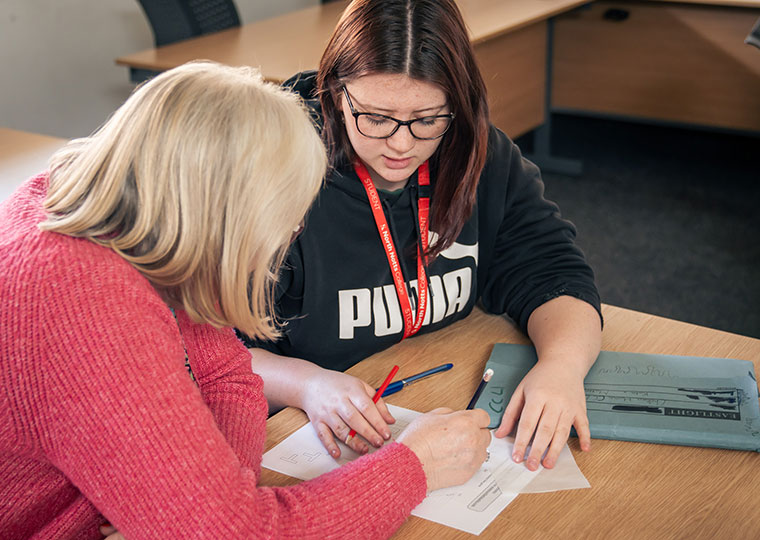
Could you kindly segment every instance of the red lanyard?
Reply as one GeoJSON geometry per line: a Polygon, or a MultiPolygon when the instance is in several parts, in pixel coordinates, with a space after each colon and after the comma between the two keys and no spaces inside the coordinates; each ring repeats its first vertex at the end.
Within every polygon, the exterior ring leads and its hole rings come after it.
{"type": "MultiPolygon", "coordinates": [[[[418,243],[417,253],[418,293],[418,305],[417,314],[413,313],[398,256],[377,191],[366,168],[358,158],[354,163],[354,168],[363,184],[367,194],[381,241],[386,253],[404,319],[404,334],[402,339],[417,333],[422,325],[427,308],[427,280],[425,272],[423,257],[418,243]]],[[[425,196],[419,196],[418,201],[419,225],[421,238],[422,250],[426,252],[428,245],[428,232],[429,198],[425,196]]],[[[429,186],[429,169],[427,160],[418,168],[418,185],[423,186],[429,186]]]]}

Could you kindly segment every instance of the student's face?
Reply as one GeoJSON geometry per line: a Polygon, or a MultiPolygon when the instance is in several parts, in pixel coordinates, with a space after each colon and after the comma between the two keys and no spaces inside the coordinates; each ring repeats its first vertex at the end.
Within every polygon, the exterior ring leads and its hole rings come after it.
{"type": "MultiPolygon", "coordinates": [[[[390,190],[402,188],[416,169],[434,153],[442,139],[420,140],[413,137],[408,127],[402,125],[391,137],[384,139],[374,139],[363,135],[359,132],[345,94],[341,92],[339,99],[339,107],[342,111],[348,137],[357,155],[367,167],[376,187],[390,190]]],[[[408,120],[429,116],[450,113],[445,94],[441,88],[431,83],[414,79],[402,74],[370,74],[355,79],[345,85],[355,111],[377,113],[401,120],[408,120]]]]}

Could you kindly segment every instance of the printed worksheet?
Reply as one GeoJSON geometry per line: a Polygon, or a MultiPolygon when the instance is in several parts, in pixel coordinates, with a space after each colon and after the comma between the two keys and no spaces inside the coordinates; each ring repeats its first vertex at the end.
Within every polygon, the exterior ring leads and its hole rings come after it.
{"type": "MultiPolygon", "coordinates": [[[[515,464],[511,458],[514,438],[497,439],[492,436],[488,458],[477,473],[464,485],[433,491],[412,511],[413,515],[474,534],[480,534],[497,515],[521,492],[539,492],[590,487],[588,482],[577,467],[568,446],[564,449],[553,470],[541,469],[532,473],[522,464],[515,464]]],[[[359,457],[356,453],[340,442],[341,458],[333,459],[323,447],[310,423],[306,424],[269,451],[264,454],[262,464],[266,468],[303,480],[309,480],[359,457]]],[[[396,419],[396,423],[390,426],[393,439],[421,413],[392,405],[388,405],[390,411],[396,419]]],[[[370,452],[376,450],[370,446],[370,452]]]]}

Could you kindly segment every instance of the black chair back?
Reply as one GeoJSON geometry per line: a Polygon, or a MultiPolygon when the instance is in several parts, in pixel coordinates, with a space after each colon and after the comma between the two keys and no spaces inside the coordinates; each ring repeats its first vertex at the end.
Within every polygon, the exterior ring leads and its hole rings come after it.
{"type": "Polygon", "coordinates": [[[234,27],[240,26],[240,20],[238,12],[233,0],[138,0],[153,30],[155,46],[162,46],[182,40],[234,27]]]}
{"type": "Polygon", "coordinates": [[[760,17],[758,19],[749,33],[744,42],[747,44],[753,45],[756,47],[760,48],[760,17]]]}

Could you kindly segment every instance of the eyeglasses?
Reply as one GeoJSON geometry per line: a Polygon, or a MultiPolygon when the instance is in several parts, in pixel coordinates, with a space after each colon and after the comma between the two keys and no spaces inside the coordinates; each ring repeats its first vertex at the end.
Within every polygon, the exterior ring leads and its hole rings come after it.
{"type": "Polygon", "coordinates": [[[432,140],[442,137],[447,131],[455,116],[454,112],[440,115],[427,116],[404,121],[385,115],[376,113],[356,112],[346,87],[343,85],[342,89],[347,100],[351,113],[355,120],[357,129],[364,136],[376,139],[384,139],[393,136],[401,126],[407,126],[412,136],[417,139],[424,140],[432,140]]]}

